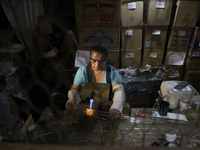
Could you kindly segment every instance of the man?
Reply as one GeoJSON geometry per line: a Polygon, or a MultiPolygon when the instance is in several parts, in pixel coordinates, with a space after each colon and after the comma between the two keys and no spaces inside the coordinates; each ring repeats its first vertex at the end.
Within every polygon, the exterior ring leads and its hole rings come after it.
{"type": "Polygon", "coordinates": [[[123,86],[121,82],[121,79],[119,74],[115,68],[109,65],[105,65],[108,58],[108,50],[106,46],[102,44],[98,44],[93,46],[90,52],[90,63],[79,68],[79,69],[76,74],[73,85],[68,93],[68,100],[66,104],[66,110],[70,111],[75,109],[81,101],[79,93],[80,93],[80,89],[82,84],[87,83],[90,79],[92,82],[101,83],[107,83],[107,76],[108,69],[110,72],[110,79],[112,86],[112,90],[114,95],[113,99],[113,103],[110,109],[110,118],[112,119],[116,119],[120,114],[122,118],[123,116],[122,111],[124,102],[125,100],[125,95],[123,86]],[[91,73],[91,75],[88,74],[91,73]],[[92,71],[87,71],[90,70],[92,71]]]}

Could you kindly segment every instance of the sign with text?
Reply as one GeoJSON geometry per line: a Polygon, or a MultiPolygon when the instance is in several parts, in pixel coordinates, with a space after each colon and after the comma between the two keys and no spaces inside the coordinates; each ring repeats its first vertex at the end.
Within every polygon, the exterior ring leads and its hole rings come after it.
{"type": "Polygon", "coordinates": [[[80,0],[75,0],[75,6],[76,18],[76,22],[78,26],[81,25],[116,25],[116,26],[120,25],[120,16],[121,0],[80,0]]]}

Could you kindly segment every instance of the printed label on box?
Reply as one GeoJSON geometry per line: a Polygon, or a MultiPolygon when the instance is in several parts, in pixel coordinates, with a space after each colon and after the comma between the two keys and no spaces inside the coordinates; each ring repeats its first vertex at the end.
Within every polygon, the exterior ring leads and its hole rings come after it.
{"type": "Polygon", "coordinates": [[[145,46],[146,47],[153,47],[153,45],[157,42],[155,41],[146,41],[145,46]]]}
{"type": "Polygon", "coordinates": [[[170,72],[169,77],[171,78],[175,78],[179,77],[179,70],[172,70],[174,71],[170,72]]]}
{"type": "Polygon", "coordinates": [[[79,43],[81,47],[82,48],[87,49],[91,49],[92,46],[99,43],[103,44],[109,48],[110,49],[114,50],[119,49],[119,28],[117,27],[107,27],[103,26],[99,27],[91,27],[89,26],[85,27],[83,26],[78,28],[79,32],[79,36],[78,37],[79,43]]]}
{"type": "Polygon", "coordinates": [[[126,58],[134,58],[134,53],[126,53],[126,58]]]}
{"type": "Polygon", "coordinates": [[[128,9],[136,9],[136,2],[130,2],[132,3],[128,3],[128,9]]]}
{"type": "Polygon", "coordinates": [[[100,40],[102,41],[106,41],[106,42],[114,45],[114,42],[115,40],[111,38],[111,37],[104,34],[102,30],[97,30],[92,34],[94,35],[89,35],[85,38],[83,43],[86,44],[92,42],[96,42],[100,40]]]}
{"type": "Polygon", "coordinates": [[[183,38],[186,34],[186,31],[183,31],[179,30],[178,32],[178,36],[183,36],[183,38]]]}
{"type": "Polygon", "coordinates": [[[170,51],[168,54],[168,60],[167,64],[170,65],[183,65],[184,63],[185,58],[186,54],[186,52],[180,52],[170,51]]]}
{"type": "Polygon", "coordinates": [[[157,29],[153,30],[152,35],[160,35],[161,34],[161,30],[155,30],[157,29]]]}
{"type": "Polygon", "coordinates": [[[193,52],[192,55],[192,57],[199,57],[200,56],[200,52],[193,52]]]}
{"type": "Polygon", "coordinates": [[[155,52],[151,52],[149,56],[149,57],[156,58],[157,58],[157,53],[155,52]]]}
{"type": "Polygon", "coordinates": [[[127,36],[133,35],[133,30],[125,30],[125,35],[129,35],[127,36]]]}
{"type": "Polygon", "coordinates": [[[165,8],[165,2],[160,2],[159,0],[156,4],[156,8],[165,8]]]}

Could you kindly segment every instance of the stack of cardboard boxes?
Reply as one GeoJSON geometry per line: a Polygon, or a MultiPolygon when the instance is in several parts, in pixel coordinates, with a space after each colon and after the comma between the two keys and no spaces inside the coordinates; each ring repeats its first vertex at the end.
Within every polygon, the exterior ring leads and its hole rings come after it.
{"type": "Polygon", "coordinates": [[[119,63],[120,41],[120,12],[121,0],[75,0],[76,21],[78,29],[78,42],[80,46],[80,50],[89,50],[91,49],[93,45],[101,43],[107,46],[109,50],[109,56],[108,63],[112,65],[117,68],[119,67],[119,63]]]}
{"type": "Polygon", "coordinates": [[[158,67],[162,65],[163,58],[165,50],[166,40],[169,26],[171,17],[172,6],[173,2],[172,0],[161,0],[157,1],[153,0],[148,0],[150,1],[146,1],[145,8],[145,15],[144,20],[146,25],[145,28],[144,48],[143,59],[143,66],[150,65],[153,67],[158,67]]]}
{"type": "Polygon", "coordinates": [[[198,85],[195,83],[200,81],[200,39],[199,35],[200,27],[195,27],[195,29],[194,29],[190,44],[188,53],[187,53],[185,65],[184,80],[190,82],[190,84],[194,85],[195,87],[195,88],[200,89],[200,87],[196,87],[198,85]]]}
{"type": "Polygon", "coordinates": [[[168,75],[168,79],[174,79],[181,80],[184,69],[184,65],[185,59],[187,52],[193,29],[196,25],[197,19],[198,19],[199,7],[199,1],[194,1],[196,0],[191,1],[179,0],[176,3],[176,7],[175,14],[173,22],[173,25],[170,30],[170,34],[169,41],[167,47],[167,51],[165,59],[165,67],[170,70],[169,71],[168,75]]]}
{"type": "MultiPolygon", "coordinates": [[[[189,48],[189,50],[186,57],[185,67],[184,76],[184,80],[189,82],[192,86],[193,85],[199,92],[200,88],[199,84],[197,84],[200,80],[200,36],[199,38],[200,32],[200,27],[195,27],[193,31],[193,32],[190,43],[189,48]]],[[[194,12],[195,15],[193,17],[194,20],[191,19],[191,22],[195,22],[193,24],[194,26],[196,22],[196,18],[198,18],[200,5],[200,2],[195,2],[196,6],[197,7],[195,7],[197,11],[196,13],[194,12]]]]}
{"type": "Polygon", "coordinates": [[[122,68],[133,67],[140,67],[141,65],[142,49],[142,45],[143,25],[143,1],[139,0],[141,1],[133,1],[135,2],[129,1],[122,1],[121,8],[121,12],[122,38],[121,45],[122,43],[121,50],[121,66],[122,68]]]}

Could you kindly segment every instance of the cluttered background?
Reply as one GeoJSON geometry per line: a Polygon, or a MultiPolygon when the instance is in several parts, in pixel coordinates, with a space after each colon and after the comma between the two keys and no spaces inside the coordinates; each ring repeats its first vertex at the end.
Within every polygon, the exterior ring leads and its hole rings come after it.
{"type": "Polygon", "coordinates": [[[3,21],[0,27],[0,75],[6,77],[6,85],[4,92],[0,92],[1,99],[1,116],[2,122],[0,131],[3,142],[30,142],[26,136],[20,137],[18,133],[27,131],[21,130],[27,120],[31,120],[29,125],[37,123],[42,113],[48,105],[57,110],[64,110],[68,91],[71,87],[76,72],[79,67],[89,62],[89,50],[94,44],[101,43],[107,46],[109,50],[109,58],[107,63],[115,67],[118,71],[120,75],[124,86],[128,111],[124,110],[127,115],[131,115],[131,108],[153,108],[160,100],[164,100],[167,92],[171,107],[171,109],[177,108],[181,98],[186,98],[190,99],[190,104],[192,109],[192,102],[199,100],[199,96],[200,86],[199,82],[200,68],[199,30],[200,22],[199,14],[200,2],[196,0],[189,1],[181,0],[138,0],[134,1],[124,0],[53,0],[23,1],[21,2],[1,0],[0,15],[3,21]],[[172,85],[177,86],[181,83],[185,83],[179,91],[183,90],[185,92],[174,92],[172,85]],[[5,116],[4,112],[4,107],[7,111],[5,116]],[[189,89],[184,89],[187,85],[189,89]]]}

